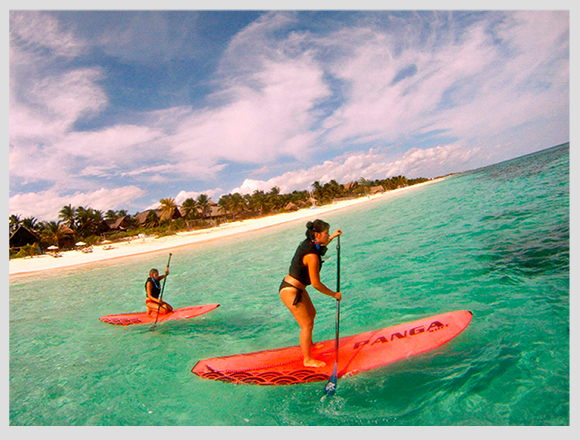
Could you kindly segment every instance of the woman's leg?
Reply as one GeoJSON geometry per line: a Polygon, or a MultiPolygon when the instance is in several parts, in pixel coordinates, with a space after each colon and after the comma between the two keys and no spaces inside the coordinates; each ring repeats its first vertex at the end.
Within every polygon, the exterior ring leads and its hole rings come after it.
{"type": "Polygon", "coordinates": [[[304,366],[317,367],[321,367],[326,364],[322,361],[311,358],[312,337],[314,321],[316,311],[306,290],[302,292],[302,300],[294,306],[293,302],[297,293],[297,289],[292,287],[288,287],[280,290],[280,298],[290,311],[300,326],[300,344],[304,359],[304,366]]]}
{"type": "Polygon", "coordinates": [[[161,306],[160,307],[158,303],[151,302],[147,302],[146,304],[147,310],[147,314],[150,315],[154,315],[158,313],[159,311],[159,315],[161,315],[169,313],[173,311],[173,309],[168,303],[162,302],[161,306]]]}

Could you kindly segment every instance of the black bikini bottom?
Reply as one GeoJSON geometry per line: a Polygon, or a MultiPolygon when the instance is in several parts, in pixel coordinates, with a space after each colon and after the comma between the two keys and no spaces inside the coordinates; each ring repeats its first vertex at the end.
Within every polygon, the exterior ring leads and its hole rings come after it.
{"type": "Polygon", "coordinates": [[[296,289],[297,293],[295,298],[293,302],[293,305],[297,305],[302,299],[302,294],[303,290],[299,289],[295,286],[292,285],[284,280],[283,280],[279,288],[280,291],[284,288],[290,287],[296,289]]]}

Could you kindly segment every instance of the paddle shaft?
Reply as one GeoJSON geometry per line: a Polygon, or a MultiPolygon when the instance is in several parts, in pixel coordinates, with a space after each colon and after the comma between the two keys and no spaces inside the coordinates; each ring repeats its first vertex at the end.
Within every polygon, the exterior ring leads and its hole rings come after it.
{"type": "MultiPolygon", "coordinates": [[[[167,277],[167,273],[166,276],[164,278],[162,287],[159,299],[159,303],[158,308],[156,319],[154,325],[154,327],[157,323],[161,306],[162,302],[162,299],[164,291],[166,281],[167,277]]],[[[172,255],[170,252],[166,268],[168,269],[169,267],[172,255]]]]}
{"type": "MultiPolygon", "coordinates": [[[[339,337],[339,326],[340,306],[340,302],[338,299],[336,302],[337,307],[336,320],[335,349],[335,368],[338,361],[339,337]]],[[[340,234],[337,238],[337,286],[336,288],[337,292],[340,292],[340,234]]]]}
{"type": "MultiPolygon", "coordinates": [[[[325,387],[325,395],[333,395],[336,391],[337,384],[338,378],[338,362],[339,340],[339,328],[340,306],[340,302],[337,298],[337,306],[336,321],[335,325],[336,329],[335,340],[335,363],[333,371],[330,378],[325,387]]],[[[337,292],[340,292],[340,234],[337,238],[337,292]]]]}

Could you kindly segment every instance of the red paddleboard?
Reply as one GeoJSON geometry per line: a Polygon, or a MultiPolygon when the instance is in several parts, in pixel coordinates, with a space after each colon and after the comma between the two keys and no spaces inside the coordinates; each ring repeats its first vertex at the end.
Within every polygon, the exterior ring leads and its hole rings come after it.
{"type": "MultiPolygon", "coordinates": [[[[156,319],[155,314],[147,315],[147,312],[139,312],[135,313],[131,313],[111,315],[102,316],[100,320],[106,323],[116,325],[126,325],[141,324],[154,323],[156,319]]],[[[192,318],[209,312],[219,307],[219,304],[212,304],[206,305],[188,307],[176,309],[172,312],[167,314],[159,315],[157,322],[192,318]]]]}
{"type": "MultiPolygon", "coordinates": [[[[472,318],[472,313],[468,311],[457,311],[438,315],[399,325],[357,335],[344,337],[339,339],[338,377],[349,376],[394,362],[441,346],[461,333],[469,324],[472,318]]],[[[266,385],[284,385],[328,380],[333,371],[335,360],[335,339],[315,344],[312,349],[313,358],[326,362],[326,366],[321,368],[303,367],[303,357],[299,346],[200,360],[191,371],[202,378],[234,383],[266,385]]]]}

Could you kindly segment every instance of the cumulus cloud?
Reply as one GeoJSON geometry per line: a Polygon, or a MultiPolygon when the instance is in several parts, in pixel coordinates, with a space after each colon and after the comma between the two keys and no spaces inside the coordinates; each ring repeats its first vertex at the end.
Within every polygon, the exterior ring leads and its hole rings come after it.
{"type": "Polygon", "coordinates": [[[385,149],[371,149],[365,152],[361,152],[340,157],[306,169],[287,172],[282,175],[265,180],[251,179],[245,179],[242,185],[233,189],[232,193],[250,194],[257,190],[269,191],[272,187],[279,187],[282,193],[287,193],[297,190],[310,190],[313,183],[318,180],[322,185],[333,179],[343,184],[352,181],[357,181],[363,178],[370,180],[383,179],[399,175],[403,175],[411,178],[424,177],[431,178],[440,176],[446,173],[446,167],[448,163],[453,163],[456,170],[464,171],[470,167],[482,152],[479,148],[466,148],[458,144],[449,144],[426,149],[413,148],[406,152],[399,158],[390,159],[385,149]]]}

